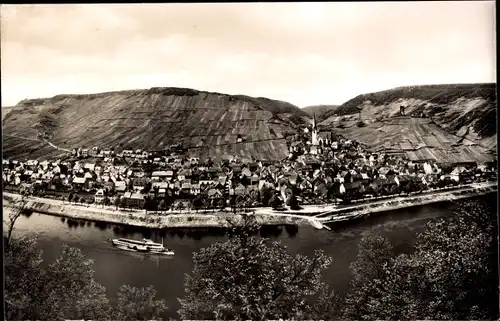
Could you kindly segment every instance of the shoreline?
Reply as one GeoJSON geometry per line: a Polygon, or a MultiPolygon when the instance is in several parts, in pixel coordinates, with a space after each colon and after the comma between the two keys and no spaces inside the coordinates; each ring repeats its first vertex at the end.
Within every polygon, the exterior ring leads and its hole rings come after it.
{"type": "MultiPolygon", "coordinates": [[[[305,206],[303,210],[275,212],[270,207],[256,208],[254,211],[257,222],[262,225],[293,225],[300,226],[309,225],[319,229],[328,228],[325,224],[352,220],[375,213],[384,212],[405,208],[474,197],[492,193],[497,191],[497,183],[487,183],[473,184],[460,189],[428,194],[410,196],[396,197],[370,203],[356,204],[347,207],[337,208],[331,205],[305,206]]],[[[26,209],[34,212],[71,219],[126,225],[139,227],[160,229],[169,228],[194,228],[229,227],[231,223],[238,226],[243,214],[233,214],[229,212],[198,213],[194,212],[159,214],[152,212],[146,214],[144,210],[116,210],[113,206],[108,207],[70,203],[63,201],[29,196],[26,209]]],[[[21,195],[3,192],[4,208],[9,208],[9,199],[20,198],[21,195]]]]}

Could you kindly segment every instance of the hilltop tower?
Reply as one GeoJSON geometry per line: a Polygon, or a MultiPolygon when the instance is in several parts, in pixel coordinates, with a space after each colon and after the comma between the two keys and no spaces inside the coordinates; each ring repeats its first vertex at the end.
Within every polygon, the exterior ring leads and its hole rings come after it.
{"type": "Polygon", "coordinates": [[[318,145],[318,137],[317,126],[316,122],[315,113],[313,113],[313,123],[311,133],[311,145],[315,146],[318,145]]]}

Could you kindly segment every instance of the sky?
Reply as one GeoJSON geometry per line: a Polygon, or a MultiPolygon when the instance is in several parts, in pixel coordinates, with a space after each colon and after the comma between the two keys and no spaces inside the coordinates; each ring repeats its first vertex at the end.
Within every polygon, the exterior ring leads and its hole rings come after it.
{"type": "Polygon", "coordinates": [[[11,106],[23,99],[50,97],[59,94],[74,94],[157,87],[184,87],[216,92],[264,97],[287,101],[300,107],[321,104],[340,104],[360,94],[411,85],[449,83],[496,82],[495,1],[453,1],[429,2],[234,3],[93,5],[62,4],[50,5],[1,5],[1,84],[2,106],[11,106]]]}

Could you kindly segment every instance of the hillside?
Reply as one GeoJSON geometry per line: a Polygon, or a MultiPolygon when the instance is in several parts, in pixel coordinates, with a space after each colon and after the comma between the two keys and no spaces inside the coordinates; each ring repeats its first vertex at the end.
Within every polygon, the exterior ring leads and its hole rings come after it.
{"type": "Polygon", "coordinates": [[[1,106],[1,109],[2,121],[6,116],[8,114],[12,111],[15,106],[3,106],[2,108],[1,106]]]}
{"type": "Polygon", "coordinates": [[[315,106],[311,106],[303,107],[302,110],[305,111],[312,118],[314,113],[318,122],[321,122],[327,118],[327,113],[331,113],[339,107],[338,105],[313,105],[315,106]]]}
{"type": "Polygon", "coordinates": [[[326,113],[328,117],[319,126],[328,129],[336,128],[350,138],[361,141],[376,150],[397,151],[406,153],[409,158],[420,159],[436,159],[444,162],[459,159],[480,161],[493,156],[496,149],[496,99],[495,84],[460,84],[456,85],[437,85],[402,87],[358,96],[348,101],[335,110],[326,113]],[[401,105],[405,108],[404,116],[399,115],[401,105]]]}
{"type": "Polygon", "coordinates": [[[117,152],[126,149],[162,150],[177,142],[189,148],[189,155],[204,157],[218,157],[237,155],[243,158],[278,159],[286,157],[287,151],[283,139],[289,133],[293,133],[303,124],[309,122],[309,116],[299,108],[286,102],[262,98],[207,92],[183,88],[150,88],[152,89],[122,91],[83,95],[60,95],[49,98],[22,100],[16,107],[16,112],[7,114],[2,120],[4,137],[3,142],[4,157],[27,157],[30,152],[30,158],[52,157],[62,153],[43,142],[42,137],[59,147],[67,149],[98,146],[105,148],[114,148],[117,152]],[[245,141],[241,143],[236,143],[239,134],[245,141]]]}

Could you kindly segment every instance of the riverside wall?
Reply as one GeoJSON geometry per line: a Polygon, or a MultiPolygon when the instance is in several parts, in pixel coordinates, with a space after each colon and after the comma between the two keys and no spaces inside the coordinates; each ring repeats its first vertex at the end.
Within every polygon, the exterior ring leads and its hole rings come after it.
{"type": "MultiPolygon", "coordinates": [[[[238,225],[243,215],[224,211],[203,213],[189,212],[182,213],[176,212],[163,213],[151,212],[147,213],[143,210],[130,210],[116,209],[111,206],[106,206],[78,204],[57,200],[34,197],[29,197],[25,209],[35,212],[73,219],[112,223],[151,228],[192,228],[225,227],[232,225],[238,225]]],[[[477,184],[465,187],[461,189],[448,191],[437,191],[433,194],[412,195],[381,200],[372,203],[356,204],[347,207],[339,208],[330,205],[304,206],[304,210],[275,212],[270,208],[256,208],[253,212],[258,222],[262,225],[311,225],[321,229],[323,223],[333,223],[337,221],[343,221],[378,212],[382,212],[446,201],[451,201],[483,195],[497,191],[497,183],[477,184]]],[[[20,195],[3,192],[4,209],[8,209],[12,204],[12,200],[20,197],[20,195]]]]}

